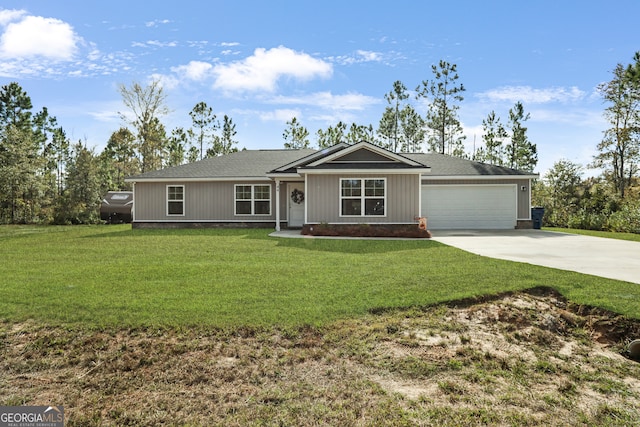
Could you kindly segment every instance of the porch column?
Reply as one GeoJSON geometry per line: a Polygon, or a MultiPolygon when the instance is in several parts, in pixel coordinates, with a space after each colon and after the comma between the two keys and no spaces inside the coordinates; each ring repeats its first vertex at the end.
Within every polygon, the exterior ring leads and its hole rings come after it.
{"type": "Polygon", "coordinates": [[[276,231],[280,231],[280,181],[279,179],[275,179],[275,186],[276,194],[275,201],[276,199],[275,206],[275,214],[276,222],[275,229],[276,231]]]}
{"type": "Polygon", "coordinates": [[[132,222],[134,222],[136,221],[135,202],[136,199],[135,194],[135,186],[136,182],[134,182],[132,183],[132,187],[133,199],[134,201],[132,205],[132,222]]]}

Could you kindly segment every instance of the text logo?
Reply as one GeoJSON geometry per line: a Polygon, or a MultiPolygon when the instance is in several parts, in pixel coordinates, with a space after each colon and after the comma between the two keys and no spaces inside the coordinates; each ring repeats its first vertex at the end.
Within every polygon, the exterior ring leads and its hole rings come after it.
{"type": "Polygon", "coordinates": [[[64,410],[62,406],[0,406],[0,427],[64,427],[64,410]]]}

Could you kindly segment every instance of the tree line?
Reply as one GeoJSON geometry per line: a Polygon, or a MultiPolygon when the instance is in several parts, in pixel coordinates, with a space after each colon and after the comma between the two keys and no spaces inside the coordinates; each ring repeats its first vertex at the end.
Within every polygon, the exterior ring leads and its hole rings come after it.
{"type": "Polygon", "coordinates": [[[597,89],[606,106],[603,115],[608,125],[597,148],[597,152],[589,164],[584,165],[565,159],[557,161],[543,179],[537,182],[533,194],[535,203],[545,207],[544,223],[550,226],[597,230],[640,233],[640,191],[639,178],[640,154],[640,52],[636,52],[631,63],[626,65],[617,64],[613,70],[611,80],[599,85],[597,89]],[[595,169],[601,172],[599,176],[583,178],[585,169],[595,169]]]}
{"type": "MultiPolygon", "coordinates": [[[[234,121],[225,114],[221,121],[204,101],[197,103],[189,114],[192,124],[187,130],[179,126],[168,133],[161,120],[169,111],[160,82],[154,81],[146,87],[134,82],[130,86],[120,85],[119,89],[126,111],[118,113],[126,125],[113,132],[100,154],[83,141],[72,142],[47,108],[34,112],[31,100],[16,81],[0,88],[0,223],[90,223],[99,221],[99,205],[104,194],[111,190],[130,190],[124,177],[238,151],[234,121]]],[[[422,81],[411,93],[401,81],[394,82],[391,91],[384,95],[387,105],[377,126],[342,122],[316,131],[316,146],[321,148],[344,142],[353,143],[366,140],[395,152],[413,152],[430,151],[533,172],[537,162],[537,147],[528,139],[526,123],[530,116],[519,101],[509,110],[506,123],[492,110],[483,121],[482,143],[470,152],[465,152],[463,132],[458,113],[465,89],[460,83],[456,65],[441,61],[431,67],[433,78],[422,81]],[[412,100],[425,106],[426,114],[420,115],[412,100]]],[[[615,66],[612,80],[599,86],[598,90],[607,105],[603,114],[609,124],[590,167],[604,171],[597,178],[582,179],[583,166],[564,160],[558,161],[544,178],[534,184],[533,202],[546,208],[545,221],[547,225],[640,232],[640,191],[638,187],[638,165],[640,158],[640,53],[636,53],[632,64],[615,66]]],[[[287,124],[283,133],[284,147],[290,149],[310,147],[309,132],[294,116],[287,124]]]]}
{"type": "MultiPolygon", "coordinates": [[[[456,65],[440,59],[439,64],[431,66],[432,78],[420,82],[412,92],[402,81],[394,81],[392,90],[384,95],[387,105],[377,126],[340,122],[325,129],[319,129],[316,133],[316,147],[323,148],[343,142],[350,144],[365,140],[394,152],[419,152],[430,151],[527,171],[533,171],[538,161],[537,146],[529,140],[525,123],[531,116],[525,112],[522,102],[518,102],[508,111],[508,122],[504,125],[495,111],[491,111],[483,121],[482,144],[468,152],[464,144],[465,138],[458,114],[465,90],[464,85],[460,83],[456,65]],[[427,104],[425,115],[420,115],[411,99],[418,103],[427,104]]],[[[290,149],[311,147],[310,132],[293,116],[283,133],[284,147],[290,149]]]]}
{"type": "Polygon", "coordinates": [[[65,224],[96,223],[100,221],[99,207],[105,193],[112,190],[130,190],[130,185],[123,181],[127,176],[237,151],[236,130],[232,119],[226,115],[220,121],[205,102],[198,102],[189,114],[193,125],[188,129],[178,127],[168,133],[160,119],[169,112],[162,86],[156,81],[146,87],[134,82],[131,86],[120,85],[119,90],[127,111],[119,114],[127,125],[112,133],[103,150],[99,154],[84,141],[72,142],[47,108],[34,113],[31,98],[16,81],[0,87],[0,223],[44,223],[65,224]]]}
{"type": "MultiPolygon", "coordinates": [[[[147,87],[135,82],[129,86],[119,85],[119,91],[126,110],[118,114],[126,125],[113,132],[100,154],[83,141],[71,142],[55,117],[46,108],[34,113],[30,98],[16,81],[0,88],[0,223],[91,223],[99,221],[99,208],[103,195],[109,190],[130,190],[130,185],[124,182],[124,177],[237,151],[236,129],[233,120],[226,114],[220,121],[205,102],[198,102],[189,113],[193,125],[188,129],[178,127],[168,132],[161,119],[169,112],[164,91],[159,81],[153,81],[147,87]]],[[[529,118],[520,102],[510,111],[507,129],[492,110],[485,122],[484,146],[469,154],[464,151],[462,128],[458,116],[459,105],[463,100],[464,85],[458,83],[457,65],[442,61],[431,67],[434,78],[420,82],[411,96],[405,84],[395,81],[391,91],[384,95],[387,105],[376,130],[372,125],[347,124],[343,122],[316,131],[318,149],[344,142],[355,143],[365,140],[395,152],[421,151],[426,150],[532,171],[537,162],[536,146],[528,141],[523,123],[529,118]],[[427,111],[423,118],[409,99],[428,103],[427,111]]],[[[285,149],[310,147],[309,133],[294,116],[286,125],[283,135],[285,149]]]]}

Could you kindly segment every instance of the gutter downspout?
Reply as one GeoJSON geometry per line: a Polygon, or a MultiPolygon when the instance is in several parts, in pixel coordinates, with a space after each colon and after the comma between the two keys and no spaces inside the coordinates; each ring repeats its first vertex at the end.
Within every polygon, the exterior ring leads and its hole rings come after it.
{"type": "Polygon", "coordinates": [[[275,229],[276,231],[280,231],[280,181],[279,179],[275,179],[275,187],[276,191],[275,202],[276,203],[275,210],[275,222],[276,220],[275,229]]]}

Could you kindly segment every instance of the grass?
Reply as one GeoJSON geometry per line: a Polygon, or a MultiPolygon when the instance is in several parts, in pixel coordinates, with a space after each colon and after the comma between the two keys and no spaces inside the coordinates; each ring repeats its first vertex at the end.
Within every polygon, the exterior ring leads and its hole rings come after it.
{"type": "Polygon", "coordinates": [[[630,233],[614,232],[602,231],[588,230],[576,229],[564,228],[548,227],[544,227],[544,230],[549,231],[561,232],[565,233],[574,234],[585,235],[589,236],[607,238],[623,240],[640,242],[640,234],[630,233]]]}
{"type": "Polygon", "coordinates": [[[433,241],[284,239],[268,238],[269,230],[135,230],[125,225],[74,227],[0,226],[0,381],[0,404],[8,406],[61,404],[65,407],[65,426],[128,425],[294,425],[389,426],[434,425],[633,426],[640,417],[640,364],[621,356],[624,341],[640,334],[639,322],[584,306],[597,306],[638,319],[640,311],[639,285],[546,268],[480,257],[433,241]],[[549,291],[507,294],[499,298],[476,298],[537,287],[554,288],[571,301],[549,291]]]}
{"type": "MultiPolygon", "coordinates": [[[[615,346],[604,346],[592,339],[584,343],[575,321],[595,335],[598,323],[612,327],[606,315],[585,314],[567,318],[566,301],[553,293],[516,293],[468,306],[437,306],[388,311],[337,321],[321,328],[236,330],[166,329],[137,329],[73,330],[22,324],[0,329],[0,405],[46,404],[53,402],[65,405],[66,426],[138,425],[311,426],[473,426],[494,425],[533,426],[634,426],[640,418],[640,364],[616,354],[615,346]],[[547,333],[551,323],[557,331],[554,341],[531,339],[547,333]],[[518,330],[521,338],[514,342],[513,331],[518,330]],[[526,317],[515,315],[524,310],[526,317]]],[[[599,334],[599,341],[611,342],[612,336],[599,334]]]]}
{"type": "Polygon", "coordinates": [[[631,317],[638,317],[640,312],[640,287],[628,283],[530,265],[480,257],[433,241],[290,239],[268,238],[269,230],[214,230],[132,230],[129,225],[61,227],[0,226],[0,273],[3,283],[0,289],[0,320],[20,322],[30,319],[43,323],[78,328],[173,326],[242,327],[320,325],[382,309],[430,305],[442,302],[544,286],[554,288],[577,304],[598,306],[631,317]]]}

